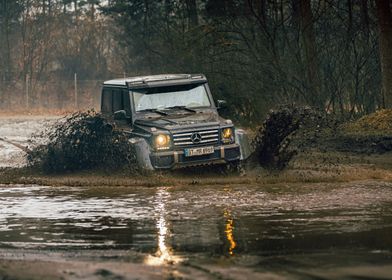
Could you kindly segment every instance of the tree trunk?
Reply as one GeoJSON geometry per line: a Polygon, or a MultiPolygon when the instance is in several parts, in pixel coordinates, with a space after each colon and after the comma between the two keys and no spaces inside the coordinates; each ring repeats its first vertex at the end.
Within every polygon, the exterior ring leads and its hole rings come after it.
{"type": "Polygon", "coordinates": [[[73,1],[74,6],[74,10],[75,18],[76,23],[78,24],[79,18],[79,16],[78,12],[79,14],[78,7],[78,1],[76,0],[73,1]]]}
{"type": "Polygon", "coordinates": [[[266,25],[266,8],[267,10],[266,0],[260,0],[258,1],[257,2],[257,11],[260,18],[264,25],[266,25]]]}
{"type": "Polygon", "coordinates": [[[313,27],[313,17],[311,7],[310,0],[300,0],[299,4],[300,22],[300,26],[304,48],[305,54],[307,74],[309,99],[309,103],[314,106],[321,107],[323,106],[323,101],[320,94],[320,84],[318,63],[315,37],[313,27]]]}
{"type": "Polygon", "coordinates": [[[362,26],[364,26],[365,27],[367,32],[369,31],[369,22],[370,24],[369,15],[368,0],[361,0],[361,20],[362,26]]]}
{"type": "Polygon", "coordinates": [[[198,16],[197,5],[196,0],[187,0],[186,2],[187,6],[189,22],[189,27],[191,28],[199,25],[198,16]]]}
{"type": "Polygon", "coordinates": [[[347,28],[349,39],[352,35],[353,19],[353,5],[351,0],[347,0],[348,16],[348,28],[347,28]]]}
{"type": "Polygon", "coordinates": [[[11,16],[13,5],[8,2],[9,1],[3,0],[1,4],[2,5],[1,10],[2,8],[4,13],[3,15],[4,17],[2,21],[2,24],[0,32],[2,33],[1,39],[4,44],[2,48],[3,66],[1,70],[3,70],[4,71],[2,79],[8,80],[11,79],[12,75],[12,71],[11,50],[10,33],[11,23],[10,23],[12,19],[11,16]]]}
{"type": "Polygon", "coordinates": [[[42,11],[43,15],[46,15],[46,0],[42,0],[42,11]]]}
{"type": "Polygon", "coordinates": [[[379,21],[379,29],[380,33],[379,37],[380,55],[381,66],[382,82],[382,94],[384,102],[384,108],[392,108],[392,43],[392,18],[390,4],[391,0],[376,0],[378,23],[379,21]]]}
{"type": "Polygon", "coordinates": [[[92,3],[90,5],[90,10],[91,16],[90,14],[91,20],[91,21],[95,21],[95,11],[96,13],[95,5],[96,4],[92,3]]]}

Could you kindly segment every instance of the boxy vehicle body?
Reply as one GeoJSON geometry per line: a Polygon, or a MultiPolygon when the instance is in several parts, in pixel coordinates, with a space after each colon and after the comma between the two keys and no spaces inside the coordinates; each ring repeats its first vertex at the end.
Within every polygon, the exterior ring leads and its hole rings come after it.
{"type": "Polygon", "coordinates": [[[129,133],[130,141],[135,145],[138,162],[141,168],[150,170],[161,169],[171,169],[180,167],[213,164],[238,164],[240,160],[249,156],[250,150],[246,135],[242,130],[235,130],[233,123],[219,116],[218,109],[225,101],[218,101],[218,107],[214,102],[205,76],[201,74],[194,75],[186,74],[168,74],[166,75],[159,75],[135,77],[106,81],[103,85],[101,100],[101,110],[104,115],[115,120],[120,128],[129,133]]]}

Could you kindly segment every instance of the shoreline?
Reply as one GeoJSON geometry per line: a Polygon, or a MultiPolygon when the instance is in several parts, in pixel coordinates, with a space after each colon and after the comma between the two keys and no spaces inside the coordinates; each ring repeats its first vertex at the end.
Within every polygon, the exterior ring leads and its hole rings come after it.
{"type": "Polygon", "coordinates": [[[361,155],[342,153],[328,153],[310,152],[296,156],[287,169],[281,171],[264,169],[255,164],[251,167],[247,166],[245,176],[232,172],[223,172],[219,170],[191,169],[168,171],[159,171],[146,174],[132,174],[122,171],[89,170],[59,174],[46,174],[36,169],[27,167],[17,168],[0,168],[0,184],[42,185],[53,186],[79,186],[94,187],[99,186],[144,187],[193,185],[197,186],[210,185],[222,185],[233,184],[237,185],[290,184],[325,183],[339,183],[370,180],[392,182],[392,164],[391,160],[392,152],[379,155],[361,155]]]}

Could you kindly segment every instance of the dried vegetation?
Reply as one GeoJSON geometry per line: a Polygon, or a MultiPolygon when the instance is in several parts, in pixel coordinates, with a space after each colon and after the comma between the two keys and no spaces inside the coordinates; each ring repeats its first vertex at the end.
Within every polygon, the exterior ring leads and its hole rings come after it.
{"type": "Polygon", "coordinates": [[[360,135],[365,134],[370,135],[368,134],[377,135],[392,135],[392,109],[383,109],[371,114],[363,116],[363,117],[355,121],[349,122],[341,126],[346,134],[360,135]]]}

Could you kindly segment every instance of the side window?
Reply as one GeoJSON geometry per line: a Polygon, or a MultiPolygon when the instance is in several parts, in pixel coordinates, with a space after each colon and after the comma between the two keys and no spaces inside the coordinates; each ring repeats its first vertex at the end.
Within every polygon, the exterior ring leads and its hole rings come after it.
{"type": "Polygon", "coordinates": [[[123,108],[123,104],[122,100],[123,98],[122,91],[120,89],[115,89],[111,92],[113,92],[113,113],[117,111],[125,109],[123,108]]]}
{"type": "Polygon", "coordinates": [[[102,98],[101,103],[102,101],[101,108],[102,113],[112,113],[112,91],[108,89],[104,89],[102,93],[102,98]]]}
{"type": "Polygon", "coordinates": [[[125,110],[126,111],[128,116],[131,116],[130,99],[128,90],[109,88],[104,88],[102,94],[101,109],[102,113],[111,114],[112,114],[117,111],[121,110],[125,110]]]}

